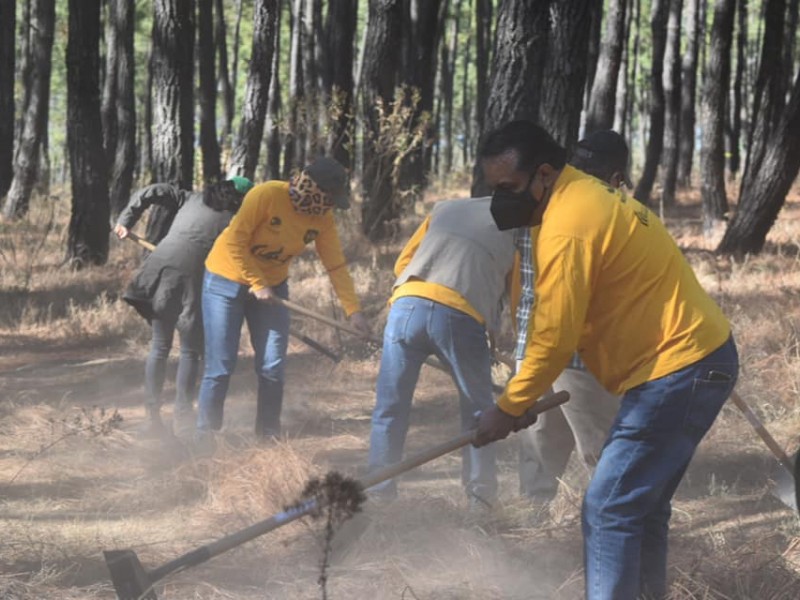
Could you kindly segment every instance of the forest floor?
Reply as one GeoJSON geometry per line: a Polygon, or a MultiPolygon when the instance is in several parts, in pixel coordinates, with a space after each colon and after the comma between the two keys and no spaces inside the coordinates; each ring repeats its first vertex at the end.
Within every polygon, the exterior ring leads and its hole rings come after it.
{"type": "MultiPolygon", "coordinates": [[[[294,340],[290,343],[283,441],[258,447],[252,435],[255,382],[247,336],[242,336],[242,356],[226,406],[226,423],[213,456],[189,458],[180,443],[144,440],[136,433],[144,421],[142,375],[149,336],[146,325],[118,297],[141,257],[135,245],[113,240],[108,265],[76,273],[61,267],[68,215],[66,196],[48,209],[38,202],[23,226],[0,226],[0,599],[114,598],[101,551],[132,547],[148,569],[281,510],[295,501],[308,479],[335,470],[356,476],[363,473],[379,355],[376,350],[303,319],[295,319],[296,328],[342,351],[347,357],[336,365],[294,340]]],[[[490,515],[468,514],[459,481],[460,457],[454,453],[422,467],[402,479],[400,499],[385,507],[365,505],[362,536],[337,544],[328,573],[327,597],[418,600],[520,598],[565,599],[582,598],[580,500],[586,474],[575,464],[545,518],[517,497],[516,450],[513,439],[500,443],[502,505],[490,515]]],[[[796,515],[769,493],[775,462],[734,406],[728,405],[700,447],[674,502],[669,569],[672,599],[800,599],[800,529],[796,515]]],[[[765,253],[739,264],[715,257],[701,231],[696,195],[688,195],[667,223],[707,288],[732,319],[742,361],[739,391],[788,451],[796,448],[800,424],[800,192],[796,189],[771,233],[765,253]]],[[[302,519],[195,568],[172,576],[156,587],[160,599],[320,598],[321,524],[302,519]]],[[[379,334],[383,323],[394,258],[428,206],[421,206],[400,225],[395,241],[372,248],[356,233],[355,210],[340,222],[358,291],[379,334]]],[[[442,441],[458,433],[457,403],[451,381],[441,373],[427,371],[418,385],[407,449],[410,453],[442,441]]],[[[292,300],[322,312],[339,315],[323,270],[311,251],[292,267],[292,300]]]]}

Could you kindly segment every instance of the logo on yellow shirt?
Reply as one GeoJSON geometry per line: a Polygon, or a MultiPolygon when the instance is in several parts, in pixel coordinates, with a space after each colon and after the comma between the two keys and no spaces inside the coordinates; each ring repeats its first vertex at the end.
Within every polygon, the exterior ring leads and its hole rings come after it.
{"type": "Polygon", "coordinates": [[[283,246],[276,250],[269,251],[267,245],[257,245],[250,248],[253,255],[262,260],[269,261],[273,261],[281,263],[285,263],[292,259],[292,255],[283,256],[283,246]]]}

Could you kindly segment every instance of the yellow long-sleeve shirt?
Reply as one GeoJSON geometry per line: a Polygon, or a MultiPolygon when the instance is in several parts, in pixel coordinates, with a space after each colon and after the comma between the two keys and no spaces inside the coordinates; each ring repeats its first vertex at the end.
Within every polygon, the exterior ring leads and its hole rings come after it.
{"type": "Polygon", "coordinates": [[[241,207],[225,230],[220,234],[205,262],[208,271],[250,287],[255,290],[276,285],[287,279],[290,261],[305,250],[306,245],[313,241],[347,316],[361,309],[344,257],[332,212],[317,216],[301,214],[294,210],[288,192],[288,182],[269,181],[252,188],[246,195],[241,207]]]}
{"type": "Polygon", "coordinates": [[[540,227],[533,240],[536,273],[534,310],[530,321],[526,353],[520,371],[510,382],[497,404],[509,414],[521,415],[545,392],[567,364],[576,348],[589,369],[608,390],[617,394],[690,365],[722,345],[730,336],[730,325],[721,310],[700,285],[687,261],[659,219],[638,201],[567,165],[556,181],[540,227]]]}

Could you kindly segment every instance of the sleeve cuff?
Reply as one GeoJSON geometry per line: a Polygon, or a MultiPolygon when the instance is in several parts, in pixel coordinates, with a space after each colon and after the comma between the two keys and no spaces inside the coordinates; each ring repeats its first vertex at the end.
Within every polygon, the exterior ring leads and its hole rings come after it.
{"type": "Polygon", "coordinates": [[[523,403],[513,402],[509,399],[506,391],[495,401],[499,409],[508,414],[517,417],[522,416],[536,401],[523,403]]]}

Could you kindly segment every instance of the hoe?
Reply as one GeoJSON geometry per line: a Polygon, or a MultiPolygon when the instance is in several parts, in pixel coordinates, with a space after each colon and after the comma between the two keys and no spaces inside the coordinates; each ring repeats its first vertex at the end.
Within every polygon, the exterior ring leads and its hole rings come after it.
{"type": "MultiPolygon", "coordinates": [[[[105,551],[104,556],[119,600],[158,600],[153,585],[168,575],[203,563],[231,549],[317,511],[323,507],[317,499],[311,499],[218,540],[189,552],[163,565],[148,571],[142,565],[135,552],[130,549],[105,551]]],[[[429,448],[402,461],[371,473],[360,481],[361,488],[366,489],[388,480],[471,443],[475,435],[475,430],[470,430],[439,445],[429,448]]],[[[562,391],[541,399],[529,410],[538,414],[562,404],[569,399],[569,393],[562,391]]]]}

